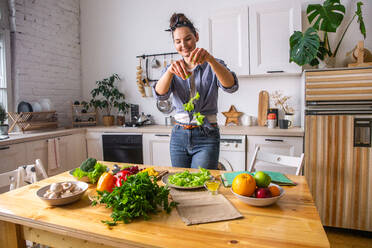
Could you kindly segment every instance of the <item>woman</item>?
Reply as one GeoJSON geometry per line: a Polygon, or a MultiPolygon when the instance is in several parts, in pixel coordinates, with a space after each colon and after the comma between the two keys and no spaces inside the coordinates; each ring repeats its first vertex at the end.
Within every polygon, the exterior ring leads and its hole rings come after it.
{"type": "Polygon", "coordinates": [[[170,154],[173,167],[196,168],[201,167],[209,169],[217,169],[219,154],[220,135],[216,115],[218,111],[217,107],[218,93],[218,87],[227,92],[232,93],[238,89],[238,81],[236,75],[228,69],[223,61],[215,58],[204,49],[195,47],[199,37],[193,24],[184,14],[178,14],[174,13],[170,19],[170,29],[166,30],[171,32],[176,50],[184,58],[180,60],[175,61],[165,69],[162,76],[154,86],[155,96],[160,100],[167,100],[172,92],[173,94],[173,103],[176,109],[176,113],[175,117],[176,123],[172,131],[170,146],[170,154]],[[187,103],[191,98],[195,96],[196,92],[200,93],[200,98],[194,102],[195,108],[193,112],[189,113],[183,108],[183,104],[187,103]],[[192,113],[199,112],[205,116],[203,125],[199,127],[192,113]]]}

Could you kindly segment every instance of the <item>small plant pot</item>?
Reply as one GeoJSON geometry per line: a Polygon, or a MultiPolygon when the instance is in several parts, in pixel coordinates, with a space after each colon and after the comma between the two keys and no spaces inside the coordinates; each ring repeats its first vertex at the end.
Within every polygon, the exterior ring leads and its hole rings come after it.
{"type": "Polygon", "coordinates": [[[8,135],[9,125],[5,124],[1,124],[3,125],[0,125],[0,135],[8,135]]]}
{"type": "Polygon", "coordinates": [[[118,115],[117,118],[117,125],[122,126],[124,125],[125,121],[125,116],[122,116],[118,115]]]}
{"type": "Polygon", "coordinates": [[[112,115],[108,116],[103,116],[103,125],[106,126],[113,126],[114,124],[114,116],[110,116],[112,115]]]}

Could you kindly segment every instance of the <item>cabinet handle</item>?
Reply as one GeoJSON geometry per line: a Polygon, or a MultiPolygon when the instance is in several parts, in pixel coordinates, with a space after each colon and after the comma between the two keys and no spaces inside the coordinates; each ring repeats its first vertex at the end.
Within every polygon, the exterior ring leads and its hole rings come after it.
{"type": "Polygon", "coordinates": [[[167,134],[155,134],[155,136],[162,137],[168,137],[171,135],[167,134]]]}
{"type": "Polygon", "coordinates": [[[8,146],[4,147],[0,147],[0,150],[6,150],[10,148],[11,147],[8,146]]]}
{"type": "Polygon", "coordinates": [[[284,140],[280,139],[265,139],[265,141],[274,142],[284,142],[284,140]]]}
{"type": "Polygon", "coordinates": [[[267,71],[267,73],[284,73],[284,71],[282,70],[275,70],[271,71],[267,71]]]}

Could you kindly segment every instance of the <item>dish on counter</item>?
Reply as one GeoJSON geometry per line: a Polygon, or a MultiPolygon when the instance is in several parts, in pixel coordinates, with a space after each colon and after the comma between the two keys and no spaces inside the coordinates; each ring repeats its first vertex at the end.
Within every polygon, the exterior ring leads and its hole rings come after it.
{"type": "Polygon", "coordinates": [[[79,178],[74,176],[73,174],[76,168],[71,170],[70,169],[69,174],[78,180],[86,183],[90,183],[90,180],[88,176],[85,176],[79,179],[79,178]]]}
{"type": "Polygon", "coordinates": [[[33,112],[33,109],[30,103],[22,101],[18,104],[17,111],[18,113],[25,112],[33,112]]]}
{"type": "Polygon", "coordinates": [[[50,99],[45,98],[40,100],[39,99],[40,106],[41,104],[42,111],[51,111],[52,109],[52,104],[50,100],[50,99]]]}
{"type": "Polygon", "coordinates": [[[249,205],[253,206],[257,206],[262,207],[271,205],[278,201],[284,194],[285,192],[283,188],[276,184],[272,183],[270,183],[269,186],[274,186],[278,187],[280,191],[280,195],[278,196],[266,198],[259,198],[251,197],[240,195],[236,193],[233,190],[231,186],[231,191],[235,197],[236,197],[241,201],[249,205]]]}
{"type": "MultiPolygon", "coordinates": [[[[169,182],[169,177],[179,173],[169,173],[165,175],[164,175],[161,180],[163,183],[173,188],[179,189],[183,189],[188,190],[204,188],[204,181],[202,185],[186,187],[182,186],[175,185],[169,182]]],[[[209,179],[213,178],[214,177],[210,176],[209,179]]]]}
{"type": "Polygon", "coordinates": [[[36,193],[39,198],[47,204],[52,206],[65,205],[77,201],[81,198],[88,188],[88,184],[84,182],[67,181],[67,182],[54,183],[43,187],[39,189],[36,193]]]}
{"type": "Polygon", "coordinates": [[[31,103],[31,105],[34,113],[35,112],[41,112],[42,111],[42,107],[39,102],[35,102],[31,103]]]}

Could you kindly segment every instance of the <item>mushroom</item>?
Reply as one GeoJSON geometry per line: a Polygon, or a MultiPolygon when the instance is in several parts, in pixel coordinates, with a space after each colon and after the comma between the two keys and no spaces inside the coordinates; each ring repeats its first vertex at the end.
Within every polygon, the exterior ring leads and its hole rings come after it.
{"type": "Polygon", "coordinates": [[[48,196],[48,199],[54,199],[59,197],[59,195],[57,193],[53,192],[48,196]]]}
{"type": "Polygon", "coordinates": [[[69,190],[73,185],[72,183],[66,182],[64,183],[62,183],[63,191],[69,190]]]}
{"type": "Polygon", "coordinates": [[[63,189],[62,185],[58,183],[53,183],[52,185],[51,183],[50,190],[51,191],[55,193],[60,193],[63,189]]]}

